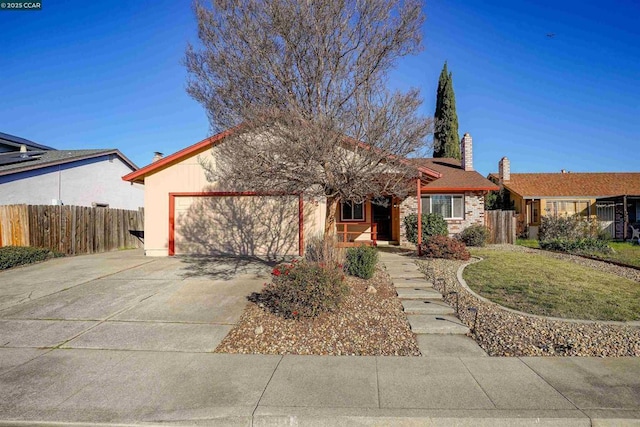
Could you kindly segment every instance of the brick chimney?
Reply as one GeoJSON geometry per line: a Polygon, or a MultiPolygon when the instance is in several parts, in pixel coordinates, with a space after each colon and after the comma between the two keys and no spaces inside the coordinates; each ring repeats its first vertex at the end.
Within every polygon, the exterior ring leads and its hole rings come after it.
{"type": "Polygon", "coordinates": [[[501,183],[504,181],[509,181],[510,179],[510,162],[508,158],[507,157],[503,157],[499,162],[499,178],[501,183]]]}
{"type": "Polygon", "coordinates": [[[163,153],[159,152],[154,152],[154,157],[153,155],[152,163],[153,163],[163,158],[163,153]]]}
{"type": "Polygon", "coordinates": [[[472,138],[469,133],[465,133],[461,141],[461,164],[462,168],[466,171],[473,171],[473,157],[472,138]]]}

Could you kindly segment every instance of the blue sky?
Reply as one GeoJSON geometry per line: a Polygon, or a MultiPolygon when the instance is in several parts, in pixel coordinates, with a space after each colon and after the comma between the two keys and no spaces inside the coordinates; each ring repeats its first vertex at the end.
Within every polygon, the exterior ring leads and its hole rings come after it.
{"type": "MultiPolygon", "coordinates": [[[[497,163],[502,156],[511,158],[512,172],[603,171],[640,171],[640,65],[640,1],[585,2],[581,1],[491,1],[435,0],[426,2],[425,49],[420,55],[403,59],[390,77],[390,86],[399,88],[416,87],[422,89],[424,114],[433,115],[438,77],[445,59],[453,75],[461,135],[468,131],[474,138],[474,165],[483,175],[497,170],[497,163]]],[[[182,63],[186,42],[196,40],[196,28],[189,1],[88,2],[55,0],[44,0],[41,12],[0,12],[0,131],[59,148],[118,148],[139,166],[149,163],[155,150],[169,154],[209,136],[209,127],[203,108],[185,93],[186,72],[182,63]]]]}

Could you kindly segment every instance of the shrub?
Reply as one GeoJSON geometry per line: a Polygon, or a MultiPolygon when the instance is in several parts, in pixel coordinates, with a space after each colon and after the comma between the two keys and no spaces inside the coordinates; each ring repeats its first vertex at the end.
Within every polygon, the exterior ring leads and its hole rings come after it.
{"type": "Polygon", "coordinates": [[[459,235],[459,239],[463,242],[468,246],[478,246],[480,247],[485,245],[489,237],[489,232],[488,228],[482,225],[473,225],[463,230],[459,235]]]}
{"type": "MultiPolygon", "coordinates": [[[[447,236],[448,234],[448,227],[446,222],[440,214],[422,214],[422,241],[425,242],[429,237],[438,235],[447,236]]],[[[410,214],[403,219],[407,241],[417,245],[417,214],[410,214]]]]}
{"type": "Polygon", "coordinates": [[[305,250],[305,259],[310,262],[321,263],[325,265],[342,265],[345,261],[345,254],[343,248],[337,248],[336,239],[326,238],[321,235],[311,237],[307,242],[305,250]]]}
{"type": "Polygon", "coordinates": [[[33,263],[45,260],[50,257],[57,256],[59,255],[47,249],[31,247],[7,246],[0,248],[0,270],[11,268],[17,266],[33,263]]]}
{"type": "Polygon", "coordinates": [[[590,254],[604,254],[614,252],[609,246],[607,241],[598,238],[586,237],[587,238],[569,239],[564,239],[560,238],[540,241],[540,248],[547,250],[551,250],[589,255],[590,254]]]}
{"type": "Polygon", "coordinates": [[[346,270],[350,275],[366,279],[370,279],[373,275],[375,271],[375,267],[378,261],[378,252],[374,247],[368,246],[360,246],[358,247],[354,247],[347,249],[346,258],[346,270]]]}
{"type": "Polygon", "coordinates": [[[460,240],[444,236],[437,235],[430,238],[424,243],[421,246],[421,252],[423,256],[431,258],[439,258],[461,260],[467,260],[470,258],[470,254],[466,248],[465,244],[460,240]]]}
{"type": "Polygon", "coordinates": [[[261,300],[275,312],[287,318],[314,317],[323,312],[335,310],[349,290],[344,280],[344,273],[335,266],[328,266],[320,263],[301,261],[295,262],[277,265],[272,272],[272,283],[266,285],[261,300]]]}
{"type": "Polygon", "coordinates": [[[542,218],[539,234],[540,248],[544,249],[575,253],[589,254],[606,253],[610,253],[611,249],[608,245],[606,237],[600,228],[596,218],[586,219],[576,216],[556,217],[546,216],[542,218]]]}

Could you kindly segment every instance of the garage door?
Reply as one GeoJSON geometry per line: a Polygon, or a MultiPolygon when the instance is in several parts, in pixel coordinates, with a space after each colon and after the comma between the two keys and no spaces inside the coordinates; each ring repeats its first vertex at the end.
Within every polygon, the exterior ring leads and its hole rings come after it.
{"type": "Polygon", "coordinates": [[[200,254],[246,256],[260,256],[272,258],[284,255],[296,255],[299,251],[299,243],[300,209],[298,196],[246,195],[170,195],[173,199],[173,240],[174,254],[200,254]]]}

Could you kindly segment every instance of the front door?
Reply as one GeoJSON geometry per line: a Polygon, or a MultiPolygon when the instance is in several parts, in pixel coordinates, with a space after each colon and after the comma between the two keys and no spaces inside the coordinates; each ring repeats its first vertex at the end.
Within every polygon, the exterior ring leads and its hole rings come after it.
{"type": "Polygon", "coordinates": [[[372,202],[372,222],[377,226],[377,235],[376,240],[380,240],[387,241],[391,240],[391,229],[392,197],[386,197],[384,198],[379,198],[372,202]]]}

